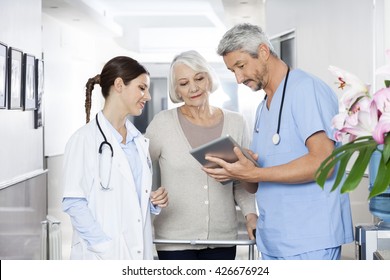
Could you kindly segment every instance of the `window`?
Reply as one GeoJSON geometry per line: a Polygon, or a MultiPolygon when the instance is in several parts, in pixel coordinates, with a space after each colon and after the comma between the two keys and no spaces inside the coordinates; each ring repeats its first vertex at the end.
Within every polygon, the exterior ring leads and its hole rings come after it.
{"type": "Polygon", "coordinates": [[[296,61],[295,40],[295,31],[289,31],[287,32],[276,36],[272,38],[271,37],[271,42],[277,55],[287,64],[291,67],[294,68],[296,67],[296,61]]]}

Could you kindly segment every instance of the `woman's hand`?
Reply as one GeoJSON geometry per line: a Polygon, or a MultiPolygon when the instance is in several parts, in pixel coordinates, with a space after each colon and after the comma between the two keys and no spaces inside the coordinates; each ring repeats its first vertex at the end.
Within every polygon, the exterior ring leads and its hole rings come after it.
{"type": "Polygon", "coordinates": [[[256,238],[256,236],[254,235],[256,231],[257,220],[258,218],[257,214],[253,213],[248,213],[250,214],[247,214],[245,218],[246,218],[246,226],[248,234],[250,240],[255,240],[256,238]]]}
{"type": "Polygon", "coordinates": [[[151,202],[154,206],[158,206],[162,208],[167,207],[168,205],[168,193],[165,188],[161,186],[156,191],[152,191],[151,194],[151,202]]]}

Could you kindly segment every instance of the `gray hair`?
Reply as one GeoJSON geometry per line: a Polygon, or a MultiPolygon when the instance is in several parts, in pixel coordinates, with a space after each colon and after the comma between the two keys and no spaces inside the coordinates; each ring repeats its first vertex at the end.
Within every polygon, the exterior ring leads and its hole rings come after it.
{"type": "Polygon", "coordinates": [[[214,69],[208,64],[204,57],[200,55],[197,51],[193,50],[188,50],[190,51],[183,52],[177,55],[173,60],[170,66],[168,81],[169,85],[169,94],[170,98],[173,103],[180,103],[184,100],[177,94],[176,89],[177,86],[174,71],[174,66],[177,64],[184,64],[192,69],[197,72],[202,72],[206,73],[209,79],[211,85],[210,92],[214,92],[219,86],[219,82],[216,74],[214,69]]]}
{"type": "Polygon", "coordinates": [[[239,50],[243,51],[247,53],[254,58],[258,58],[258,47],[260,44],[264,44],[268,46],[272,55],[277,56],[271,43],[264,31],[258,26],[247,23],[244,23],[236,25],[226,32],[220,41],[217,51],[218,55],[224,56],[231,52],[239,50]]]}

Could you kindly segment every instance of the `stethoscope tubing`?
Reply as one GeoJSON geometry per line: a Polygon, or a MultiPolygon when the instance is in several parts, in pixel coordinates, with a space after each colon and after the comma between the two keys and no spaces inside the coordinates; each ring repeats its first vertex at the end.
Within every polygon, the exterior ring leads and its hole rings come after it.
{"type": "Polygon", "coordinates": [[[102,151],[103,145],[107,144],[110,148],[112,157],[114,156],[114,152],[111,144],[108,142],[106,137],[102,129],[101,128],[98,118],[98,114],[96,114],[96,122],[99,130],[104,139],[104,141],[100,144],[99,148],[99,152],[101,155],[102,151]]]}
{"type": "MultiPolygon", "coordinates": [[[[278,123],[276,132],[273,136],[272,138],[272,142],[276,145],[278,145],[280,141],[280,133],[281,119],[283,108],[285,96],[286,88],[288,80],[290,69],[288,66],[286,76],[283,88],[281,101],[279,111],[278,119],[278,123]]],[[[257,134],[259,132],[258,125],[259,119],[263,109],[265,103],[266,103],[267,96],[266,94],[262,102],[260,109],[256,118],[255,129],[254,129],[257,134]]]]}
{"type": "Polygon", "coordinates": [[[276,134],[279,135],[281,122],[281,118],[283,109],[285,95],[287,83],[289,75],[290,69],[288,66],[287,72],[283,89],[282,95],[281,102],[279,110],[278,123],[277,130],[276,134]]]}
{"type": "Polygon", "coordinates": [[[100,156],[99,163],[99,179],[102,190],[107,191],[107,190],[111,190],[110,185],[110,176],[112,163],[112,159],[114,155],[114,153],[112,145],[108,142],[106,137],[100,125],[98,118],[98,114],[96,114],[96,122],[99,130],[104,140],[100,145],[98,151],[100,156]],[[110,155],[103,155],[103,146],[106,145],[110,148],[110,155]],[[107,162],[109,162],[108,164],[107,166],[107,162]],[[106,157],[108,156],[109,158],[106,157]]]}

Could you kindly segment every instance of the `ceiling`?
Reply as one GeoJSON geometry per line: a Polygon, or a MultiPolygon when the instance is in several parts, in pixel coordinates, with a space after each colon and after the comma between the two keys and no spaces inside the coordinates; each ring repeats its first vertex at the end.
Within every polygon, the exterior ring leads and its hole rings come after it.
{"type": "Polygon", "coordinates": [[[71,25],[90,34],[94,32],[96,36],[112,38],[121,48],[146,56],[160,55],[168,55],[190,49],[196,49],[209,59],[216,55],[215,50],[221,37],[226,30],[235,24],[241,22],[248,22],[264,26],[264,8],[265,0],[42,0],[43,13],[55,18],[63,23],[71,25]]]}

